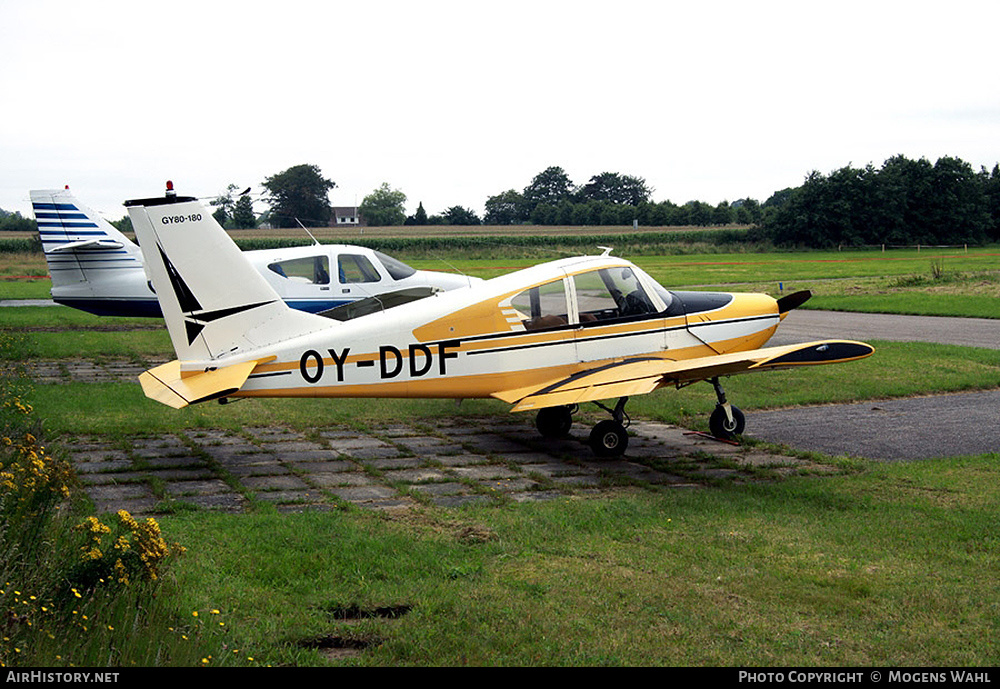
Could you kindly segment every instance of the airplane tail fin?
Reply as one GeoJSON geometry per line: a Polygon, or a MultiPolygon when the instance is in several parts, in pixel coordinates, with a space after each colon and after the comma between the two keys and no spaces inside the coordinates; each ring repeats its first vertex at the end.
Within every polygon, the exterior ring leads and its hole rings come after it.
{"type": "Polygon", "coordinates": [[[196,198],[175,196],[169,189],[166,197],[126,201],[126,205],[180,365],[181,376],[199,371],[203,372],[252,360],[265,360],[277,343],[330,326],[333,321],[288,307],[260,273],[249,263],[232,240],[196,198]]]}
{"type": "Polygon", "coordinates": [[[29,192],[33,210],[54,290],[114,278],[120,271],[142,267],[140,248],[96,212],[79,202],[68,189],[57,190],[33,190],[29,192]]]}

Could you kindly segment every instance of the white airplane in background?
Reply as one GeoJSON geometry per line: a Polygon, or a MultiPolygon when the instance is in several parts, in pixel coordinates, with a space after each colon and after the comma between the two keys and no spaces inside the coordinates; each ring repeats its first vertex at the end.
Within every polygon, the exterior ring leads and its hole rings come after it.
{"type": "Polygon", "coordinates": [[[177,409],[201,401],[245,397],[326,397],[495,398],[514,405],[510,411],[537,411],[536,426],[543,435],[563,435],[569,430],[577,404],[594,401],[613,416],[593,427],[589,443],[598,456],[621,456],[627,446],[625,405],[629,396],[705,380],[714,385],[719,403],[709,422],[713,433],[724,438],[742,433],[745,416],[727,401],[718,378],[740,373],[849,361],[870,356],[875,349],[862,342],[830,340],[761,349],[787,313],[811,296],[805,291],[776,300],[767,295],[667,291],[633,263],[604,254],[549,262],[456,290],[442,292],[400,308],[386,309],[341,322],[290,309],[196,198],[167,197],[125,202],[178,358],[141,374],[140,381],[146,396],[177,409]],[[613,410],[600,402],[617,398],[613,410]]]}
{"type": "MultiPolygon", "coordinates": [[[[150,285],[139,247],[98,214],[76,200],[68,189],[58,190],[36,190],[29,193],[52,283],[52,299],[58,303],[100,315],[161,317],[160,305],[150,285]]],[[[308,246],[248,251],[243,254],[280,297],[293,308],[341,319],[353,317],[372,308],[391,305],[427,296],[434,292],[466,286],[481,280],[451,273],[417,270],[380,252],[358,246],[317,244],[308,246]]]]}

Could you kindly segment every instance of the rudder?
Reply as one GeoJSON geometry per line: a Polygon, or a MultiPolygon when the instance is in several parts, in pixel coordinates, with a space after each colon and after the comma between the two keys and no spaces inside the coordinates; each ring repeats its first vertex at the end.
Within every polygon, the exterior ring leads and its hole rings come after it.
{"type": "Polygon", "coordinates": [[[191,197],[178,197],[169,192],[165,197],[127,201],[126,205],[176,353],[182,363],[215,361],[227,357],[246,358],[268,346],[330,325],[330,320],[291,309],[247,260],[232,240],[198,200],[191,197]]]}

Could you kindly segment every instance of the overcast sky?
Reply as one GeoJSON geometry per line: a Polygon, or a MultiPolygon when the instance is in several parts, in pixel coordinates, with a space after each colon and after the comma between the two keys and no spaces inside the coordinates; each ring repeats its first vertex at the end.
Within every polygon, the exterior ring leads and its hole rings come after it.
{"type": "Polygon", "coordinates": [[[481,214],[486,198],[511,188],[521,190],[545,167],[561,165],[576,185],[605,170],[643,177],[658,201],[766,199],[776,190],[799,185],[810,171],[881,163],[897,153],[911,158],[957,156],[978,168],[1000,163],[1000,71],[996,61],[1000,2],[878,2],[716,2],[545,0],[491,2],[430,0],[341,2],[178,0],[155,2],[0,0],[0,207],[30,216],[29,189],[71,187],[80,199],[112,220],[124,216],[123,200],[162,194],[165,179],[173,179],[179,193],[212,198],[231,183],[261,191],[262,180],[298,163],[316,164],[338,187],[330,194],[333,205],[354,205],[383,182],[406,193],[408,214],[421,202],[429,214],[460,204],[481,214]]]}

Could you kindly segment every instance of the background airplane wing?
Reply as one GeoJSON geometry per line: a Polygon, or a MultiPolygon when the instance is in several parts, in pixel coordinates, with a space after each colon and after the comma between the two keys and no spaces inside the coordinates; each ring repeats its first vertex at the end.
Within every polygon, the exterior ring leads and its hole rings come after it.
{"type": "Polygon", "coordinates": [[[573,375],[550,381],[541,385],[503,391],[492,396],[515,405],[511,411],[522,411],[647,393],[667,384],[681,385],[722,376],[803,366],[846,362],[870,356],[874,351],[873,347],[865,343],[852,341],[826,340],[682,360],[651,358],[628,359],[579,372],[573,375]]]}

